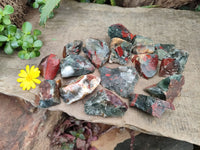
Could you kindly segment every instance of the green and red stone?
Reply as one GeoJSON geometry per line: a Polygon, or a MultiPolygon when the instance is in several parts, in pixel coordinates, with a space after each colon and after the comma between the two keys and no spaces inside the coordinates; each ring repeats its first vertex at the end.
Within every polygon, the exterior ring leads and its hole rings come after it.
{"type": "Polygon", "coordinates": [[[101,77],[101,85],[106,88],[117,93],[120,96],[126,98],[132,93],[133,93],[134,89],[135,86],[138,81],[139,77],[139,76],[135,68],[133,67],[121,66],[117,68],[115,68],[101,67],[99,70],[101,77]]]}
{"type": "Polygon", "coordinates": [[[167,109],[175,110],[174,105],[166,101],[160,100],[160,99],[149,96],[144,95],[140,94],[133,94],[129,96],[129,106],[132,107],[137,108],[143,111],[152,115],[153,116],[160,118],[161,116],[165,111],[167,109]]]}
{"type": "Polygon", "coordinates": [[[57,81],[51,80],[45,80],[41,82],[39,86],[39,93],[37,97],[36,95],[36,104],[38,104],[38,107],[42,108],[46,108],[60,104],[60,101],[59,88],[56,82],[57,81]]]}
{"type": "Polygon", "coordinates": [[[91,73],[93,73],[95,69],[94,65],[92,65],[90,61],[86,58],[80,55],[70,55],[65,58],[61,60],[60,66],[61,70],[61,77],[64,78],[72,77],[77,76],[83,75],[91,73]]]}
{"type": "Polygon", "coordinates": [[[111,52],[109,60],[109,63],[117,63],[123,65],[127,64],[129,59],[132,48],[132,44],[122,39],[118,38],[113,38],[111,41],[110,46],[111,52]]]}
{"type": "Polygon", "coordinates": [[[110,52],[109,48],[106,43],[107,42],[96,39],[93,39],[91,38],[86,40],[86,47],[83,48],[83,51],[94,65],[98,68],[104,65],[107,61],[109,57],[110,52]]]}
{"type": "Polygon", "coordinates": [[[164,59],[162,60],[160,65],[159,76],[163,77],[172,75],[174,74],[178,74],[178,71],[180,67],[179,61],[175,60],[177,59],[169,58],[164,59]]]}
{"type": "Polygon", "coordinates": [[[49,55],[42,59],[38,67],[40,71],[42,76],[47,80],[53,80],[57,74],[58,70],[59,70],[60,60],[56,55],[52,54],[49,55]]]}
{"type": "Polygon", "coordinates": [[[151,78],[152,77],[157,73],[158,57],[156,54],[141,54],[137,55],[133,55],[131,62],[135,64],[135,68],[136,68],[140,75],[147,79],[151,78]]]}
{"type": "Polygon", "coordinates": [[[137,35],[133,35],[124,25],[120,24],[114,24],[110,26],[109,26],[108,30],[108,34],[111,39],[117,37],[127,41],[131,43],[134,43],[135,37],[137,35]]]}
{"type": "Polygon", "coordinates": [[[80,52],[82,48],[83,42],[79,40],[74,40],[74,41],[65,45],[63,51],[63,58],[67,57],[69,55],[73,55],[71,54],[75,55],[78,55],[80,52]]]}
{"type": "Polygon", "coordinates": [[[91,97],[91,98],[87,100],[84,107],[85,107],[85,113],[89,115],[95,115],[105,117],[118,117],[123,116],[125,112],[126,112],[128,108],[126,104],[126,103],[123,102],[117,95],[110,91],[105,89],[105,90],[102,89],[98,91],[96,95],[91,97]]]}
{"type": "Polygon", "coordinates": [[[184,76],[180,74],[181,75],[173,75],[166,78],[162,80],[156,84],[150,86],[144,89],[144,90],[152,96],[156,97],[160,99],[165,100],[171,103],[172,103],[177,96],[179,96],[182,89],[182,87],[184,84],[184,76]]]}

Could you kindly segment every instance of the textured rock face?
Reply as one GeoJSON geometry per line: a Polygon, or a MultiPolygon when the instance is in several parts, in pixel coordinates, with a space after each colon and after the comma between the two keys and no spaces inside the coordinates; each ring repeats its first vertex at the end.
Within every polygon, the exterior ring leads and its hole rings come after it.
{"type": "Polygon", "coordinates": [[[63,53],[63,58],[67,57],[69,55],[75,54],[73,55],[79,54],[82,48],[83,42],[79,40],[76,40],[72,42],[67,44],[67,45],[64,46],[63,53]]]}
{"type": "Polygon", "coordinates": [[[106,43],[106,42],[96,39],[87,39],[86,42],[86,46],[83,50],[84,52],[95,66],[98,68],[100,67],[107,62],[107,59],[108,61],[110,51],[106,43]]]}
{"type": "Polygon", "coordinates": [[[134,67],[130,67],[120,66],[120,67],[112,69],[111,68],[103,67],[99,69],[101,76],[101,82],[102,86],[110,90],[114,91],[119,95],[122,97],[126,98],[133,92],[135,85],[138,81],[139,76],[135,68],[134,67]]]}
{"type": "Polygon", "coordinates": [[[39,69],[41,72],[41,74],[46,80],[50,80],[54,79],[57,74],[57,73],[59,69],[60,60],[58,59],[56,55],[52,54],[49,55],[42,59],[38,67],[39,67],[39,69]]]}
{"type": "Polygon", "coordinates": [[[146,88],[145,87],[145,91],[149,93],[151,95],[159,98],[160,99],[165,100],[171,103],[173,102],[174,98],[178,96],[180,94],[182,87],[184,84],[184,76],[182,75],[172,75],[174,76],[170,76],[162,80],[158,83],[154,85],[150,86],[146,88]]]}
{"type": "Polygon", "coordinates": [[[146,37],[138,35],[136,35],[135,40],[133,46],[134,46],[133,51],[134,54],[139,54],[150,53],[154,53],[155,49],[154,45],[152,40],[146,37]]]}
{"type": "Polygon", "coordinates": [[[45,108],[46,108],[56,105],[60,104],[60,99],[58,85],[57,87],[56,81],[52,80],[46,80],[40,83],[42,84],[39,85],[40,93],[39,91],[39,96],[36,96],[36,102],[38,105],[38,107],[45,108]]]}
{"type": "Polygon", "coordinates": [[[87,95],[93,92],[99,84],[100,82],[100,78],[91,74],[87,75],[84,75],[80,77],[75,80],[71,81],[72,82],[60,88],[60,94],[64,101],[65,102],[68,104],[70,104],[77,101],[82,99],[83,98],[87,95]]]}
{"type": "Polygon", "coordinates": [[[128,60],[129,59],[132,47],[132,44],[122,39],[118,38],[113,38],[111,41],[110,46],[111,52],[109,60],[109,63],[117,63],[123,65],[127,64],[128,60]]]}
{"type": "Polygon", "coordinates": [[[174,74],[178,74],[178,71],[180,67],[180,65],[179,61],[175,60],[177,59],[169,58],[165,58],[167,59],[163,59],[160,65],[159,76],[169,76],[174,74]]]}
{"type": "Polygon", "coordinates": [[[176,49],[174,45],[172,44],[156,44],[155,46],[157,55],[158,55],[159,60],[161,60],[167,58],[171,58],[176,59],[177,63],[179,63],[178,71],[176,72],[181,73],[182,73],[184,69],[185,65],[187,62],[188,56],[189,58],[189,53],[183,50],[176,49]]]}
{"type": "Polygon", "coordinates": [[[125,112],[126,112],[128,108],[126,104],[116,95],[110,91],[108,90],[99,90],[96,95],[92,97],[88,100],[86,101],[85,106],[85,110],[86,114],[91,115],[96,115],[106,117],[116,117],[123,116],[125,112]]]}
{"type": "Polygon", "coordinates": [[[124,25],[120,24],[114,24],[110,26],[109,26],[108,30],[108,34],[111,39],[117,37],[127,41],[131,43],[134,43],[135,37],[136,36],[132,34],[124,25]]]}
{"type": "Polygon", "coordinates": [[[129,103],[130,107],[135,107],[156,117],[161,117],[161,116],[165,111],[166,109],[170,109],[174,110],[175,109],[173,105],[168,102],[161,100],[157,98],[153,98],[153,97],[140,94],[132,94],[129,98],[129,103]]]}
{"type": "Polygon", "coordinates": [[[141,75],[145,78],[147,79],[152,77],[157,73],[158,57],[156,54],[141,54],[137,55],[134,55],[132,59],[133,64],[134,63],[137,70],[140,74],[141,75]]]}
{"type": "Polygon", "coordinates": [[[88,74],[94,72],[95,68],[90,62],[90,61],[82,56],[78,55],[70,55],[68,56],[62,60],[60,64],[61,72],[61,76],[64,78],[75,76],[78,76],[88,74]]]}

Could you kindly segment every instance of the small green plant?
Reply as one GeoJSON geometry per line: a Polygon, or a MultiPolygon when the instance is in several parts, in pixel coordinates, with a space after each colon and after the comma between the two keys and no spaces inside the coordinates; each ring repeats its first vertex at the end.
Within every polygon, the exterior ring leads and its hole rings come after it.
{"type": "MultiPolygon", "coordinates": [[[[106,0],[80,0],[80,2],[84,2],[91,3],[89,2],[93,3],[102,4],[106,3],[106,0]]],[[[113,6],[116,6],[116,4],[115,0],[110,0],[110,4],[113,6]]]]}
{"type": "Polygon", "coordinates": [[[37,57],[41,54],[40,53],[39,51],[43,44],[41,40],[38,40],[38,36],[41,35],[41,31],[36,29],[33,32],[33,34],[31,34],[32,32],[32,27],[31,23],[27,22],[24,23],[22,27],[22,30],[18,29],[15,25],[11,24],[10,16],[8,16],[14,12],[14,8],[12,6],[8,5],[6,5],[4,9],[0,9],[0,47],[3,47],[5,53],[9,55],[13,54],[14,50],[19,50],[18,54],[19,58],[24,59],[30,59],[36,57],[37,57]]]}

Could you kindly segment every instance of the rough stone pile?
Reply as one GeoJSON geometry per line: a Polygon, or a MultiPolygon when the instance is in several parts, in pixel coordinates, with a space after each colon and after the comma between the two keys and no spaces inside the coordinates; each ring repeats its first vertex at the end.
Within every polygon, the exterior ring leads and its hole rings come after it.
{"type": "Polygon", "coordinates": [[[46,80],[40,84],[40,92],[36,99],[38,107],[46,108],[60,104],[60,99],[61,97],[66,104],[71,104],[82,99],[91,93],[92,95],[85,103],[85,113],[89,115],[97,115],[105,117],[116,117],[124,115],[128,108],[126,104],[122,101],[120,97],[127,98],[129,99],[129,106],[137,108],[154,116],[159,117],[163,114],[166,109],[175,109],[172,103],[175,97],[179,95],[184,82],[184,76],[181,74],[183,71],[189,55],[186,51],[176,49],[174,45],[168,44],[155,44],[150,38],[132,34],[126,27],[121,24],[113,24],[108,29],[108,34],[111,39],[109,47],[105,41],[91,38],[86,40],[85,47],[82,41],[76,40],[64,46],[63,55],[63,59],[61,60],[52,54],[44,58],[41,62],[39,66],[42,75],[46,80]],[[138,81],[140,76],[146,79],[151,78],[157,74],[157,71],[160,77],[167,77],[158,83],[144,89],[150,96],[134,93],[134,88],[138,81]],[[60,82],[53,80],[60,71],[62,79],[77,77],[75,80],[71,80],[70,83],[61,86],[60,82]],[[121,66],[115,68],[108,68],[103,65],[108,62],[111,63],[116,63],[121,66]],[[92,73],[95,71],[95,67],[99,70],[100,76],[99,77],[92,73]],[[94,90],[98,87],[101,82],[101,89],[94,94],[94,90]],[[85,56],[78,55],[82,49],[85,55],[85,56]],[[132,62],[130,66],[126,66],[130,60],[132,62]]]}

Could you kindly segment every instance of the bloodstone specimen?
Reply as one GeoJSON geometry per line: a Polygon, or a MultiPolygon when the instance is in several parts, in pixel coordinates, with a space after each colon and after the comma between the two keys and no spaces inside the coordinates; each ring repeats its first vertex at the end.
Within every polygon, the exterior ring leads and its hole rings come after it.
{"type": "Polygon", "coordinates": [[[108,29],[108,34],[111,39],[117,37],[125,40],[129,42],[134,43],[135,37],[137,35],[133,35],[124,25],[120,24],[115,24],[111,25],[108,29]]]}
{"type": "Polygon", "coordinates": [[[188,56],[189,56],[188,52],[184,51],[185,50],[173,49],[175,50],[170,50],[169,53],[171,56],[171,58],[173,58],[177,60],[178,62],[179,60],[180,66],[178,69],[178,73],[182,73],[184,69],[185,65],[187,62],[188,56]]]}
{"type": "Polygon", "coordinates": [[[152,40],[146,37],[140,36],[141,35],[136,35],[135,40],[133,46],[134,44],[133,53],[136,54],[143,54],[147,53],[151,54],[149,53],[154,53],[155,49],[154,45],[152,40]]]}
{"type": "Polygon", "coordinates": [[[58,85],[57,87],[56,81],[52,80],[45,80],[44,82],[43,80],[39,86],[39,96],[36,97],[36,102],[40,101],[39,102],[39,106],[37,107],[46,108],[56,105],[60,104],[60,99],[58,85]]]}
{"type": "Polygon", "coordinates": [[[41,72],[41,74],[45,79],[50,80],[54,79],[57,74],[57,73],[59,69],[60,60],[56,55],[52,54],[49,55],[42,59],[38,67],[39,67],[39,69],[41,72]]]}
{"type": "Polygon", "coordinates": [[[108,90],[99,90],[96,95],[92,97],[88,100],[86,101],[85,106],[85,110],[86,114],[91,115],[97,115],[105,117],[114,117],[123,116],[125,112],[126,112],[128,108],[126,104],[116,95],[110,91],[108,90]]]}
{"type": "Polygon", "coordinates": [[[155,44],[155,49],[156,49],[155,53],[158,55],[158,59],[160,60],[171,57],[169,53],[170,50],[174,50],[175,49],[175,45],[171,44],[155,44]]]}
{"type": "Polygon", "coordinates": [[[135,66],[137,70],[140,74],[141,75],[145,78],[147,79],[152,77],[156,74],[157,70],[158,60],[158,56],[155,54],[140,54],[138,55],[134,55],[132,59],[132,62],[135,63],[135,66]]]}
{"type": "Polygon", "coordinates": [[[101,76],[101,82],[102,86],[110,90],[114,91],[119,95],[122,97],[126,98],[133,92],[135,84],[137,83],[139,77],[137,72],[135,68],[134,67],[120,66],[121,67],[110,69],[112,68],[103,67],[99,69],[101,76]]]}
{"type": "Polygon", "coordinates": [[[60,88],[60,94],[61,96],[67,104],[70,104],[77,101],[82,99],[83,98],[87,95],[93,92],[99,84],[100,82],[100,78],[91,74],[87,75],[84,75],[80,77],[75,80],[74,80],[70,83],[60,88]]]}
{"type": "Polygon", "coordinates": [[[159,76],[163,76],[162,77],[171,75],[176,74],[178,74],[178,71],[180,67],[179,61],[175,60],[177,59],[169,58],[165,58],[167,59],[163,59],[161,63],[159,72],[159,76]]]}
{"type": "Polygon", "coordinates": [[[76,40],[72,42],[67,44],[67,45],[64,46],[63,53],[63,58],[64,58],[69,55],[74,54],[79,54],[81,50],[83,43],[83,42],[79,40],[76,40]]]}
{"type": "Polygon", "coordinates": [[[68,77],[77,76],[88,74],[94,72],[95,68],[90,62],[90,61],[82,56],[78,55],[70,55],[68,56],[62,60],[60,64],[61,72],[61,76],[64,78],[68,77]]]}
{"type": "Polygon", "coordinates": [[[109,63],[118,63],[122,65],[128,64],[127,63],[130,56],[132,45],[132,44],[122,39],[118,38],[113,38],[111,41],[110,45],[111,53],[109,60],[109,63]]]}
{"type": "Polygon", "coordinates": [[[87,39],[86,42],[86,46],[83,50],[94,65],[98,68],[102,66],[102,65],[106,63],[109,57],[109,53],[110,53],[109,49],[106,43],[106,42],[98,40],[99,39],[87,39]]]}
{"type": "Polygon", "coordinates": [[[145,91],[149,93],[151,95],[159,98],[160,99],[165,100],[171,103],[172,103],[175,97],[179,96],[180,93],[183,85],[184,85],[184,76],[182,75],[172,75],[174,76],[170,76],[162,80],[158,83],[153,85],[146,88],[145,87],[145,91]]]}
{"type": "Polygon", "coordinates": [[[129,98],[129,103],[130,107],[135,107],[139,109],[152,115],[153,116],[160,118],[161,116],[165,111],[167,109],[175,110],[174,105],[166,101],[161,100],[157,98],[153,98],[153,97],[140,94],[132,94],[129,98]]]}

